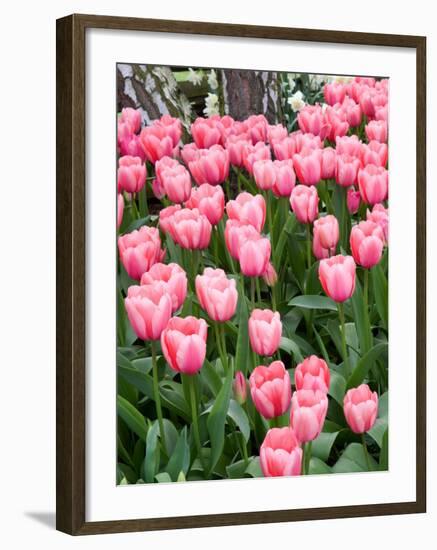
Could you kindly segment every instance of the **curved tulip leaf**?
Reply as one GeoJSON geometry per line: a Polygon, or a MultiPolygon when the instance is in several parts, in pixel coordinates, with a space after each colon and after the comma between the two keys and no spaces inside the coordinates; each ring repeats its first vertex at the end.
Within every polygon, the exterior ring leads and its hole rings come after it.
{"type": "Polygon", "coordinates": [[[230,402],[233,374],[231,369],[229,369],[226,376],[224,383],[218,395],[208,416],[207,423],[207,427],[211,443],[210,471],[212,472],[220,457],[224,446],[225,424],[230,402]]]}
{"type": "Polygon", "coordinates": [[[200,376],[203,382],[207,385],[211,392],[214,397],[218,394],[222,386],[222,382],[220,377],[217,372],[214,368],[209,361],[205,360],[204,364],[200,372],[200,376]]]}
{"type": "Polygon", "coordinates": [[[352,306],[353,320],[355,324],[360,346],[360,350],[362,355],[368,351],[368,336],[370,332],[370,327],[368,317],[364,315],[364,305],[363,294],[360,282],[356,276],[355,290],[350,300],[352,306]]]}
{"type": "Polygon", "coordinates": [[[337,306],[335,302],[330,298],[325,296],[317,295],[302,295],[294,297],[287,305],[299,307],[306,309],[322,309],[334,311],[337,311],[337,306]]]}
{"type": "MultiPolygon", "coordinates": [[[[336,463],[332,468],[332,472],[337,473],[358,472],[369,471],[362,444],[358,443],[350,443],[336,463]]],[[[372,471],[377,471],[378,466],[373,457],[369,455],[369,459],[372,471]]]]}
{"type": "Polygon", "coordinates": [[[379,469],[383,471],[388,469],[389,454],[388,437],[388,428],[387,428],[383,436],[379,462],[379,469]]]}
{"type": "Polygon", "coordinates": [[[159,429],[159,425],[158,421],[155,421],[150,428],[147,434],[146,443],[146,454],[142,465],[141,474],[142,478],[148,483],[153,482],[155,477],[158,472],[160,457],[160,451],[158,443],[159,429]]]}
{"type": "Polygon", "coordinates": [[[293,357],[297,364],[303,361],[303,356],[299,347],[294,341],[289,338],[281,337],[279,348],[284,351],[294,356],[293,357]]]}
{"type": "Polygon", "coordinates": [[[259,457],[253,457],[249,463],[249,464],[246,469],[245,473],[250,476],[253,477],[263,477],[263,474],[261,469],[259,457]]]}
{"type": "Polygon", "coordinates": [[[327,461],[329,457],[332,448],[339,432],[321,432],[318,438],[313,441],[311,450],[312,456],[318,458],[322,461],[327,461]]]}
{"type": "Polygon", "coordinates": [[[248,442],[250,435],[250,427],[248,418],[245,412],[238,402],[232,399],[231,399],[229,404],[228,415],[230,417],[240,430],[243,436],[246,443],[248,442]]]}
{"type": "Polygon", "coordinates": [[[130,403],[125,399],[119,395],[117,397],[117,413],[129,427],[135,433],[146,443],[147,431],[147,426],[144,418],[142,414],[130,403]]]}
{"type": "Polygon", "coordinates": [[[366,377],[370,368],[374,365],[376,361],[382,354],[388,350],[388,343],[379,343],[369,350],[358,362],[347,382],[347,389],[359,386],[363,381],[366,377]]]}
{"type": "Polygon", "coordinates": [[[343,406],[343,401],[345,393],[346,387],[346,381],[344,377],[339,373],[335,370],[331,369],[330,372],[331,377],[329,390],[328,394],[335,399],[336,402],[341,406],[343,406]]]}
{"type": "Polygon", "coordinates": [[[382,418],[378,418],[375,423],[371,430],[367,432],[376,442],[381,449],[383,442],[383,438],[388,426],[387,420],[382,418]]]}
{"type": "Polygon", "coordinates": [[[332,471],[330,467],[322,460],[314,456],[312,456],[310,460],[309,470],[309,474],[312,475],[327,474],[332,473],[332,471]]]}
{"type": "Polygon", "coordinates": [[[170,476],[167,472],[163,472],[156,475],[155,478],[158,483],[170,483],[172,482],[172,478],[170,476]]]}
{"type": "Polygon", "coordinates": [[[166,467],[166,471],[170,476],[173,481],[177,481],[181,471],[186,474],[188,470],[190,462],[190,448],[187,439],[187,428],[185,425],[180,433],[178,441],[166,467]]]}

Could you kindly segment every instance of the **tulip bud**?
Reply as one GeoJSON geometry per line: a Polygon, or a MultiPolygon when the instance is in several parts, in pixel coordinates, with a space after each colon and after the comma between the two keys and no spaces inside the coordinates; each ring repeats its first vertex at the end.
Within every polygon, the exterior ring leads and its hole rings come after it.
{"type": "Polygon", "coordinates": [[[236,371],[233,383],[233,388],[234,396],[237,402],[241,405],[245,403],[247,398],[247,383],[246,379],[241,371],[236,371]]]}

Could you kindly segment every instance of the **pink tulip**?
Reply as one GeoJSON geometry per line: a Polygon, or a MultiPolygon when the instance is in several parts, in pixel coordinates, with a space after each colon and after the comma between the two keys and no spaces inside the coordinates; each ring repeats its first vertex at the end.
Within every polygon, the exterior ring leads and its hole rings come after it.
{"type": "Polygon", "coordinates": [[[281,140],[278,140],[272,143],[274,153],[277,160],[289,160],[293,158],[293,155],[297,153],[297,143],[295,137],[291,136],[286,137],[281,140]]]}
{"type": "Polygon", "coordinates": [[[297,117],[300,130],[305,133],[310,133],[319,137],[323,140],[329,135],[330,127],[326,120],[321,106],[317,104],[318,105],[307,105],[299,111],[297,117]]]}
{"type": "Polygon", "coordinates": [[[298,185],[293,190],[290,196],[290,205],[299,222],[304,224],[311,223],[314,221],[318,214],[318,209],[319,197],[315,187],[307,187],[304,185],[298,185]]]}
{"type": "Polygon", "coordinates": [[[337,302],[343,302],[350,298],[353,294],[355,289],[355,285],[356,265],[354,259],[350,256],[337,255],[330,258],[321,260],[319,267],[319,279],[326,294],[332,299],[337,302]]]}
{"type": "Polygon", "coordinates": [[[199,212],[207,217],[211,225],[217,225],[223,216],[224,212],[224,205],[225,199],[223,189],[219,186],[213,186],[207,183],[205,183],[198,187],[192,189],[190,198],[185,205],[189,208],[197,208],[199,212]]]}
{"type": "Polygon", "coordinates": [[[300,443],[312,441],[320,435],[325,421],[328,405],[328,399],[325,391],[306,389],[301,389],[294,392],[291,402],[290,425],[300,443]]]}
{"type": "Polygon", "coordinates": [[[349,129],[349,125],[343,112],[339,112],[332,107],[328,107],[325,112],[325,116],[328,123],[330,127],[330,131],[328,137],[329,141],[335,142],[337,137],[341,137],[346,135],[349,129]]]}
{"type": "Polygon", "coordinates": [[[362,111],[360,105],[351,98],[346,96],[341,105],[340,109],[348,123],[350,127],[356,127],[360,126],[362,119],[362,111]]]}
{"type": "Polygon", "coordinates": [[[246,402],[247,398],[247,383],[246,379],[244,375],[241,371],[236,371],[233,383],[233,391],[235,399],[241,406],[246,402]]]}
{"type": "Polygon", "coordinates": [[[229,159],[231,164],[238,167],[242,167],[244,162],[244,158],[246,154],[246,148],[251,145],[251,141],[248,135],[244,134],[239,135],[231,135],[227,137],[226,144],[226,149],[229,154],[229,159]]]}
{"type": "Polygon", "coordinates": [[[173,157],[177,155],[178,147],[174,145],[173,140],[164,126],[154,125],[143,128],[139,136],[139,140],[146,157],[151,163],[155,164],[155,162],[165,156],[173,157]]]}
{"type": "Polygon", "coordinates": [[[384,244],[388,243],[389,216],[388,210],[381,204],[375,204],[371,212],[368,209],[367,212],[366,219],[374,222],[380,226],[383,232],[384,238],[384,244]]]}
{"type": "Polygon", "coordinates": [[[212,145],[221,144],[222,146],[222,138],[223,130],[220,123],[215,119],[211,118],[207,119],[198,117],[191,126],[191,133],[198,149],[209,149],[212,145]]]}
{"type": "Polygon", "coordinates": [[[251,175],[253,172],[253,164],[258,160],[267,160],[271,158],[271,152],[270,148],[261,141],[253,145],[246,146],[244,151],[243,162],[245,168],[251,175]]]}
{"type": "Polygon", "coordinates": [[[254,196],[247,192],[242,192],[233,200],[228,201],[226,205],[226,211],[230,220],[237,220],[245,224],[250,224],[259,232],[261,232],[264,226],[266,215],[266,205],[264,197],[261,195],[256,195],[254,196]]]}
{"type": "Polygon", "coordinates": [[[228,219],[226,223],[225,232],[225,240],[226,246],[232,257],[238,261],[241,245],[241,244],[250,238],[259,238],[259,232],[252,225],[246,224],[234,219],[228,219]]]}
{"type": "Polygon", "coordinates": [[[357,158],[349,155],[343,154],[345,155],[337,155],[336,160],[336,169],[335,178],[337,183],[343,187],[348,187],[355,184],[357,180],[357,176],[360,165],[360,160],[357,158]]]}
{"type": "Polygon", "coordinates": [[[207,149],[199,149],[197,153],[197,158],[188,163],[189,168],[192,175],[198,185],[205,183],[216,185],[223,183],[229,177],[229,153],[220,145],[214,145],[207,149]]]}
{"type": "Polygon", "coordinates": [[[324,89],[324,95],[326,103],[332,106],[338,103],[342,103],[345,97],[346,93],[346,86],[342,83],[334,82],[325,84],[324,89]]]}
{"type": "Polygon", "coordinates": [[[120,192],[125,191],[129,193],[137,193],[144,187],[146,180],[147,173],[145,164],[142,161],[140,157],[133,157],[127,155],[119,158],[119,166],[117,175],[118,191],[120,192]]]}
{"type": "Polygon", "coordinates": [[[267,286],[272,287],[276,284],[278,278],[277,273],[274,267],[270,261],[267,266],[266,270],[263,274],[263,279],[267,286]]]}
{"type": "Polygon", "coordinates": [[[155,169],[156,179],[162,184],[162,176],[164,172],[168,169],[176,169],[182,166],[177,160],[173,158],[168,156],[163,156],[160,160],[156,161],[155,165],[155,169]]]}
{"type": "Polygon", "coordinates": [[[314,355],[312,355],[302,360],[304,361],[296,366],[295,373],[295,385],[297,390],[311,390],[316,391],[318,390],[325,393],[328,393],[330,382],[330,372],[327,363],[322,359],[314,355]]]}
{"type": "Polygon", "coordinates": [[[264,115],[260,114],[261,115],[252,115],[248,117],[245,121],[246,126],[248,127],[248,131],[252,141],[253,145],[257,144],[259,142],[265,142],[267,138],[268,121],[264,115]]]}
{"type": "Polygon", "coordinates": [[[365,130],[366,135],[369,141],[374,140],[381,142],[387,142],[388,133],[387,124],[386,120],[372,120],[366,125],[365,130]]]}
{"type": "Polygon", "coordinates": [[[119,122],[128,124],[131,129],[132,133],[136,134],[140,129],[142,120],[141,117],[141,113],[139,110],[128,107],[122,109],[120,116],[118,120],[119,122]]]}
{"type": "Polygon", "coordinates": [[[252,167],[253,171],[253,174],[257,187],[262,190],[270,190],[276,182],[276,173],[274,165],[272,160],[268,159],[255,161],[252,167]]]}
{"type": "Polygon", "coordinates": [[[148,285],[161,286],[170,296],[172,300],[172,311],[174,312],[180,308],[185,300],[187,293],[187,277],[185,271],[176,263],[165,264],[161,263],[155,263],[147,272],[143,273],[140,283],[142,285],[148,285]]]}
{"type": "Polygon", "coordinates": [[[281,161],[276,159],[273,164],[276,174],[275,182],[273,183],[272,191],[276,197],[289,197],[292,191],[295,186],[296,181],[296,177],[293,166],[293,161],[290,159],[281,161]]]}
{"type": "Polygon", "coordinates": [[[362,145],[361,156],[361,161],[363,166],[370,164],[385,167],[387,163],[388,157],[388,149],[387,144],[383,143],[374,140],[362,145]]]}
{"type": "Polygon", "coordinates": [[[372,221],[361,221],[360,223],[352,227],[350,235],[350,243],[352,254],[356,263],[365,268],[369,269],[378,264],[381,258],[384,242],[384,235],[381,227],[372,221]]]}
{"type": "Polygon", "coordinates": [[[336,137],[336,151],[338,155],[346,155],[358,158],[360,158],[362,151],[363,144],[355,134],[351,136],[336,137]]]}
{"type": "Polygon", "coordinates": [[[375,108],[375,111],[374,120],[378,120],[378,121],[382,120],[386,122],[388,122],[388,105],[384,105],[386,106],[382,106],[375,108]]]}
{"type": "Polygon", "coordinates": [[[278,125],[269,125],[267,132],[267,138],[269,143],[271,144],[277,141],[279,141],[287,137],[288,136],[288,132],[286,128],[281,124],[276,124],[278,125]]]}
{"type": "Polygon", "coordinates": [[[353,187],[347,190],[347,204],[348,210],[350,214],[354,214],[358,211],[360,204],[361,200],[361,196],[359,191],[356,191],[353,187]]]}
{"type": "Polygon", "coordinates": [[[163,353],[167,362],[174,371],[188,375],[193,375],[197,373],[203,365],[206,353],[207,325],[205,320],[191,316],[183,318],[177,317],[171,318],[161,336],[161,345],[163,353]]]}
{"type": "Polygon", "coordinates": [[[312,248],[313,254],[317,260],[328,258],[331,256],[330,250],[323,247],[322,247],[318,233],[314,233],[312,243],[312,248]]]}
{"type": "Polygon", "coordinates": [[[179,163],[178,166],[171,168],[166,168],[161,171],[160,174],[159,180],[165,193],[172,202],[180,204],[186,201],[190,198],[192,188],[190,174],[186,168],[179,163]]]}
{"type": "Polygon", "coordinates": [[[335,174],[336,158],[336,152],[332,147],[327,147],[322,150],[322,154],[321,177],[323,179],[329,179],[334,178],[335,174]]]}
{"type": "Polygon", "coordinates": [[[309,186],[318,184],[321,179],[322,161],[322,151],[319,149],[309,149],[305,148],[298,154],[293,155],[293,163],[298,179],[300,183],[309,186]]]}
{"type": "Polygon", "coordinates": [[[172,205],[168,207],[162,209],[159,213],[159,227],[163,233],[168,233],[171,220],[174,213],[181,210],[181,206],[179,204],[175,205],[172,205]]]}
{"type": "Polygon", "coordinates": [[[254,352],[262,356],[272,356],[277,350],[279,346],[282,334],[282,324],[280,318],[280,314],[267,309],[254,309],[251,314],[248,322],[249,336],[251,346],[254,352]]]}
{"type": "Polygon", "coordinates": [[[241,272],[246,276],[251,277],[257,277],[261,276],[265,273],[270,260],[271,250],[271,244],[269,239],[258,234],[257,235],[251,234],[250,236],[240,241],[238,256],[239,259],[241,272]]]}
{"type": "Polygon", "coordinates": [[[222,269],[205,268],[203,275],[197,275],[195,281],[196,293],[201,306],[208,314],[213,321],[225,322],[233,317],[236,310],[238,299],[238,295],[235,279],[228,279],[225,273],[222,269]]]}
{"type": "Polygon", "coordinates": [[[189,143],[185,145],[184,145],[181,150],[180,152],[182,159],[186,166],[188,166],[189,162],[197,160],[200,154],[199,153],[199,149],[196,145],[195,143],[189,143]]]}
{"type": "Polygon", "coordinates": [[[117,140],[118,144],[119,152],[121,156],[136,156],[140,157],[143,162],[145,159],[145,154],[140,142],[139,135],[132,133],[131,127],[129,123],[119,121],[117,125],[117,140]]]}
{"type": "Polygon", "coordinates": [[[290,377],[288,372],[281,361],[274,361],[268,366],[257,366],[252,372],[249,379],[250,389],[252,400],[257,410],[264,418],[269,419],[280,416],[286,412],[290,406],[291,396],[291,386],[290,377]]]}
{"type": "Polygon", "coordinates": [[[121,225],[123,219],[124,207],[124,200],[123,195],[119,193],[117,199],[117,227],[118,229],[121,225]]]}
{"type": "Polygon", "coordinates": [[[170,296],[161,285],[148,285],[144,286],[130,286],[125,301],[125,306],[130,323],[136,335],[143,340],[159,340],[162,332],[168,324],[172,313],[172,301],[170,296]]]}
{"type": "Polygon", "coordinates": [[[326,215],[315,220],[313,226],[314,236],[317,232],[320,243],[322,247],[329,250],[330,255],[335,254],[335,250],[339,239],[339,225],[337,220],[335,216],[331,215],[326,215]]]}
{"type": "Polygon", "coordinates": [[[204,249],[208,247],[210,240],[212,227],[207,217],[200,213],[198,209],[191,209],[185,208],[174,212],[171,216],[167,218],[168,224],[167,229],[174,242],[183,248],[192,250],[197,249],[204,249]]]}
{"type": "Polygon", "coordinates": [[[289,476],[301,475],[302,458],[303,452],[292,429],[287,426],[282,428],[273,428],[268,431],[260,449],[260,464],[264,477],[289,476]]]}
{"type": "Polygon", "coordinates": [[[118,246],[120,259],[128,275],[133,279],[139,280],[144,272],[148,271],[156,262],[161,262],[165,255],[165,250],[161,250],[161,243],[158,229],[153,227],[143,226],[139,229],[118,238],[118,246]]]}
{"type": "Polygon", "coordinates": [[[383,167],[370,164],[359,170],[358,175],[358,184],[361,196],[364,202],[371,205],[382,202],[387,198],[388,192],[388,171],[383,167]]]}
{"type": "Polygon", "coordinates": [[[378,411],[378,396],[376,392],[372,392],[367,384],[361,384],[359,387],[348,390],[344,398],[344,414],[349,426],[354,433],[361,434],[370,430],[375,423],[378,411]]]}

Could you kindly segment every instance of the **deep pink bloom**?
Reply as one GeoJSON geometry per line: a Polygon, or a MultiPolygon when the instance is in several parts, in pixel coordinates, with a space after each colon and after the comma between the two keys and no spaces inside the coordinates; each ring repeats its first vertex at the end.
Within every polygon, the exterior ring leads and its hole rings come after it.
{"type": "Polygon", "coordinates": [[[324,89],[324,95],[326,103],[332,106],[338,103],[342,103],[345,97],[346,93],[346,88],[345,84],[337,82],[334,82],[325,84],[324,89]]]}
{"type": "Polygon", "coordinates": [[[172,202],[180,204],[186,201],[190,198],[192,188],[191,185],[191,179],[190,174],[186,168],[183,165],[179,164],[177,166],[164,168],[160,171],[159,180],[161,186],[165,193],[172,202]]]}
{"type": "Polygon", "coordinates": [[[176,137],[172,131],[172,128],[164,124],[159,124],[156,122],[150,126],[143,128],[139,136],[140,143],[144,151],[146,157],[151,163],[155,164],[155,162],[165,156],[173,157],[177,155],[178,149],[178,145],[174,143],[173,139],[176,137]]]}
{"type": "Polygon", "coordinates": [[[389,211],[381,204],[375,204],[371,212],[368,209],[366,217],[367,219],[376,223],[380,226],[383,232],[384,238],[384,244],[388,243],[389,218],[389,211]]]}
{"type": "Polygon", "coordinates": [[[233,317],[236,310],[238,299],[238,295],[235,279],[229,279],[226,274],[222,269],[213,269],[208,267],[204,270],[203,275],[197,275],[195,281],[196,293],[201,306],[208,314],[213,321],[225,322],[233,317]]]}
{"type": "Polygon", "coordinates": [[[213,186],[207,183],[205,183],[197,187],[192,189],[190,198],[186,203],[187,208],[197,208],[201,214],[205,215],[212,225],[217,225],[223,216],[225,199],[223,189],[219,186],[213,186]]]}
{"type": "Polygon", "coordinates": [[[233,392],[235,400],[241,405],[245,403],[247,399],[247,381],[244,375],[241,371],[236,371],[233,383],[233,392]]]}
{"type": "Polygon", "coordinates": [[[125,191],[129,193],[137,193],[144,187],[146,180],[147,173],[146,172],[146,166],[143,162],[140,157],[135,157],[127,155],[119,158],[119,166],[117,174],[118,191],[120,192],[125,191]]]}
{"type": "Polygon", "coordinates": [[[322,169],[322,151],[319,149],[313,149],[303,148],[300,153],[293,155],[293,164],[298,179],[300,183],[309,186],[318,184],[322,177],[321,173],[322,169]]]}
{"type": "Polygon", "coordinates": [[[315,439],[320,435],[325,421],[328,405],[328,398],[324,391],[308,389],[301,389],[294,392],[291,402],[290,421],[290,425],[294,432],[299,442],[307,442],[315,439]]]}
{"type": "Polygon", "coordinates": [[[311,355],[303,360],[303,361],[296,366],[294,377],[295,375],[295,385],[297,390],[318,390],[327,393],[330,385],[330,372],[327,363],[322,359],[314,355],[311,355]]]}
{"type": "Polygon", "coordinates": [[[337,219],[334,215],[325,215],[327,216],[320,217],[314,221],[313,230],[314,236],[317,234],[321,246],[329,251],[330,255],[336,254],[335,252],[339,238],[339,225],[337,219]]]}
{"type": "Polygon", "coordinates": [[[291,396],[291,386],[290,377],[288,372],[281,361],[274,361],[268,366],[259,366],[254,369],[251,374],[249,380],[251,395],[254,404],[257,410],[264,418],[269,419],[280,416],[286,412],[290,406],[291,396]]]}
{"type": "Polygon", "coordinates": [[[271,250],[271,244],[269,239],[258,234],[249,234],[246,238],[240,239],[238,255],[241,271],[245,276],[252,277],[258,277],[263,275],[266,271],[270,260],[271,250]]]}
{"type": "Polygon", "coordinates": [[[268,159],[264,159],[255,161],[252,167],[253,171],[253,174],[257,187],[262,190],[271,190],[276,181],[276,173],[274,165],[272,160],[268,159]]]}
{"type": "Polygon", "coordinates": [[[171,219],[174,213],[181,210],[181,206],[177,204],[178,205],[172,205],[168,207],[162,209],[159,213],[159,227],[163,233],[168,233],[171,219]]]}
{"type": "Polygon", "coordinates": [[[241,222],[235,219],[228,219],[226,223],[225,232],[225,240],[226,246],[232,257],[238,261],[241,244],[249,238],[259,238],[259,232],[252,225],[241,222]]]}
{"type": "Polygon", "coordinates": [[[204,249],[208,247],[210,240],[212,227],[206,216],[200,213],[198,209],[193,209],[186,208],[176,211],[170,216],[166,218],[167,222],[166,228],[175,243],[179,244],[182,248],[194,250],[195,249],[204,249]]]}
{"type": "Polygon", "coordinates": [[[295,435],[292,429],[287,426],[282,428],[273,428],[268,431],[260,449],[260,464],[264,477],[289,476],[301,475],[302,458],[303,452],[295,435]]]}
{"type": "Polygon", "coordinates": [[[251,346],[254,352],[262,356],[272,356],[277,350],[279,346],[282,333],[282,325],[279,313],[266,309],[254,309],[251,314],[249,320],[249,337],[251,346]]]}
{"type": "Polygon", "coordinates": [[[245,224],[250,224],[259,232],[263,230],[266,216],[266,205],[264,197],[261,195],[253,195],[247,192],[242,192],[233,200],[228,201],[226,205],[226,211],[230,220],[237,220],[245,224]]]}
{"type": "Polygon", "coordinates": [[[355,291],[356,265],[354,259],[350,256],[338,255],[330,258],[321,260],[319,267],[319,279],[326,294],[336,302],[343,302],[350,298],[355,291]]]}
{"type": "Polygon", "coordinates": [[[190,316],[184,318],[176,317],[171,318],[161,336],[161,344],[162,350],[167,362],[174,371],[189,375],[193,375],[197,373],[203,365],[206,353],[207,325],[205,320],[190,316]]]}
{"type": "Polygon", "coordinates": [[[253,173],[253,164],[258,160],[267,160],[271,158],[271,151],[269,146],[264,143],[265,142],[260,141],[254,145],[250,145],[245,147],[243,155],[243,164],[247,171],[251,174],[253,173]]]}
{"type": "Polygon", "coordinates": [[[199,149],[197,152],[197,158],[188,162],[189,169],[194,179],[198,185],[205,183],[215,185],[223,183],[229,177],[229,153],[220,145],[214,145],[207,149],[199,149]]]}
{"type": "Polygon", "coordinates": [[[162,332],[168,323],[172,313],[172,301],[170,296],[161,285],[148,285],[144,286],[130,286],[125,301],[125,306],[128,317],[135,334],[142,340],[159,340],[162,332]]]}
{"type": "Polygon", "coordinates": [[[359,158],[345,154],[337,155],[336,160],[336,169],[335,178],[337,183],[343,187],[348,187],[355,184],[357,180],[357,176],[360,166],[360,162],[359,158]]]}
{"type": "Polygon", "coordinates": [[[246,153],[246,148],[251,145],[251,140],[247,134],[241,134],[239,135],[229,135],[226,141],[226,150],[228,151],[230,163],[235,166],[239,167],[243,166],[244,160],[246,153]]]}
{"type": "Polygon", "coordinates": [[[296,177],[293,166],[293,161],[290,159],[281,161],[276,159],[273,164],[276,174],[275,183],[273,184],[272,191],[276,197],[289,197],[296,183],[296,177]]]}
{"type": "Polygon", "coordinates": [[[191,126],[191,133],[196,144],[199,149],[207,149],[216,144],[223,144],[222,140],[224,128],[219,120],[212,118],[204,118],[198,117],[191,126]]]}
{"type": "Polygon", "coordinates": [[[329,179],[334,178],[335,174],[336,158],[336,152],[332,147],[327,147],[322,150],[322,154],[321,177],[323,179],[329,179]]]}
{"type": "Polygon", "coordinates": [[[136,134],[140,129],[142,120],[140,111],[133,108],[127,107],[123,108],[119,117],[118,122],[128,124],[131,129],[132,133],[136,134]]]}
{"type": "Polygon", "coordinates": [[[118,238],[118,246],[120,259],[128,275],[133,279],[139,280],[144,272],[148,271],[156,262],[161,262],[165,255],[165,250],[161,250],[161,243],[158,229],[153,227],[143,226],[138,230],[134,230],[133,232],[123,235],[118,238]]]}
{"type": "Polygon", "coordinates": [[[359,387],[348,390],[344,398],[344,414],[349,426],[353,432],[360,434],[369,431],[375,423],[378,411],[378,397],[377,393],[370,390],[369,386],[362,383],[359,387]]]}
{"type": "Polygon", "coordinates": [[[172,300],[172,311],[174,312],[180,308],[185,300],[187,293],[187,277],[185,271],[176,263],[165,264],[161,263],[156,263],[146,272],[142,275],[140,283],[142,285],[154,285],[155,287],[160,286],[169,294],[172,300]]]}
{"type": "Polygon", "coordinates": [[[299,112],[297,116],[299,127],[304,133],[310,133],[320,137],[323,141],[329,134],[330,126],[326,120],[321,106],[317,104],[318,105],[307,105],[302,109],[299,112]]]}
{"type": "Polygon", "coordinates": [[[350,235],[350,243],[352,254],[356,263],[365,268],[369,269],[378,264],[381,258],[384,244],[384,236],[383,231],[379,225],[372,221],[363,221],[352,227],[350,235]]]}
{"type": "Polygon", "coordinates": [[[260,114],[261,115],[252,115],[247,118],[244,122],[248,129],[248,132],[251,138],[253,145],[257,144],[259,142],[265,142],[267,139],[268,121],[264,115],[260,114]]]}
{"type": "Polygon", "coordinates": [[[319,197],[315,187],[308,187],[304,185],[298,185],[293,190],[290,196],[290,205],[296,217],[300,223],[312,223],[318,215],[318,209],[319,197]]]}
{"type": "Polygon", "coordinates": [[[360,193],[363,200],[365,203],[372,205],[383,202],[387,198],[388,192],[388,171],[381,166],[377,166],[370,164],[359,170],[358,175],[358,184],[360,193]]]}
{"type": "Polygon", "coordinates": [[[347,192],[347,204],[348,210],[350,214],[355,214],[358,210],[360,205],[361,199],[361,195],[359,191],[356,191],[354,187],[351,187],[347,192]]]}
{"type": "Polygon", "coordinates": [[[270,261],[267,266],[266,270],[263,274],[263,279],[267,286],[271,287],[275,285],[277,281],[278,278],[277,273],[272,263],[270,261]]]}

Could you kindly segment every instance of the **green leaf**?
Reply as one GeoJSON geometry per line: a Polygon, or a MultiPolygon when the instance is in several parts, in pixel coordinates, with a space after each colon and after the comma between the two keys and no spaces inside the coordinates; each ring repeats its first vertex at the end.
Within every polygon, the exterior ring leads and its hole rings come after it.
{"type": "Polygon", "coordinates": [[[386,276],[380,264],[378,264],[370,270],[375,303],[377,310],[385,327],[388,327],[388,285],[386,276]]]}
{"type": "Polygon", "coordinates": [[[383,471],[388,470],[389,452],[389,434],[388,427],[383,435],[380,455],[379,464],[379,469],[383,471]]]}
{"type": "Polygon", "coordinates": [[[216,370],[214,368],[209,361],[205,360],[204,364],[200,372],[200,376],[202,380],[209,388],[211,392],[214,397],[218,394],[222,386],[222,381],[216,370]]]}
{"type": "Polygon", "coordinates": [[[313,295],[303,295],[293,298],[287,305],[309,309],[322,309],[326,310],[337,311],[337,306],[335,302],[330,298],[325,296],[313,295]]]}
{"type": "Polygon", "coordinates": [[[255,478],[260,477],[264,477],[261,469],[259,457],[255,457],[253,458],[252,458],[245,472],[248,475],[255,478]]]}
{"type": "Polygon", "coordinates": [[[177,481],[179,475],[181,471],[186,474],[188,470],[190,462],[190,448],[187,439],[187,428],[185,425],[180,434],[179,438],[173,453],[170,458],[166,468],[166,471],[170,476],[173,481],[177,481]]]}
{"type": "Polygon", "coordinates": [[[239,479],[243,478],[246,471],[246,465],[247,467],[245,460],[241,460],[227,466],[226,467],[226,472],[228,477],[232,479],[239,479]]]}
{"type": "Polygon", "coordinates": [[[246,443],[248,442],[250,435],[250,430],[249,421],[247,416],[244,410],[237,401],[231,399],[229,404],[228,415],[234,422],[237,426],[241,432],[243,436],[246,443]]]}
{"type": "Polygon", "coordinates": [[[362,289],[357,276],[356,281],[355,290],[350,300],[351,306],[352,304],[353,317],[359,341],[361,354],[366,353],[367,340],[370,329],[369,325],[368,325],[366,316],[363,314],[364,310],[364,305],[363,294],[362,289]]]}
{"type": "Polygon", "coordinates": [[[346,389],[346,381],[344,377],[338,372],[331,368],[330,373],[331,379],[328,394],[335,399],[335,400],[342,408],[343,404],[343,401],[346,389]]]}
{"type": "Polygon", "coordinates": [[[211,446],[210,468],[210,472],[213,470],[222,453],[224,442],[225,425],[231,394],[232,382],[233,378],[232,373],[232,369],[229,369],[226,376],[224,383],[215,401],[207,420],[207,427],[210,438],[211,446]]]}
{"type": "Polygon", "coordinates": [[[382,447],[383,439],[385,433],[388,427],[387,420],[382,418],[378,418],[375,423],[371,430],[367,432],[376,442],[380,448],[382,447]]]}
{"type": "Polygon", "coordinates": [[[153,482],[156,474],[158,473],[160,458],[160,449],[158,444],[159,426],[158,421],[155,421],[152,425],[148,432],[146,440],[146,454],[142,465],[141,476],[148,483],[153,482]]]}
{"type": "Polygon", "coordinates": [[[327,351],[323,341],[315,326],[313,324],[313,329],[320,351],[321,352],[324,359],[329,366],[330,360],[329,355],[327,351]]]}
{"type": "Polygon", "coordinates": [[[121,365],[119,362],[118,370],[118,374],[125,380],[131,384],[138,389],[138,390],[151,399],[154,399],[153,386],[153,381],[151,376],[132,367],[130,361],[129,364],[130,366],[121,365]]]}
{"type": "Polygon", "coordinates": [[[313,441],[312,446],[311,452],[313,457],[316,457],[323,461],[327,461],[329,457],[332,447],[336,439],[339,432],[321,432],[317,439],[313,441]]]}
{"type": "Polygon", "coordinates": [[[159,385],[163,405],[174,411],[185,420],[189,422],[191,421],[191,413],[184,396],[184,392],[181,384],[170,380],[162,380],[159,385]]]}
{"type": "MultiPolygon", "coordinates": [[[[332,469],[333,473],[340,473],[359,472],[368,471],[368,468],[363,447],[360,443],[350,443],[332,469]]],[[[374,471],[378,469],[377,463],[369,454],[369,458],[371,465],[371,470],[374,471]]]]}
{"type": "Polygon", "coordinates": [[[117,412],[118,414],[133,432],[134,432],[146,443],[147,431],[147,426],[145,420],[143,416],[134,406],[121,396],[117,396],[117,412]]]}
{"type": "Polygon", "coordinates": [[[318,458],[314,456],[312,456],[310,460],[309,470],[309,474],[311,475],[315,475],[332,473],[332,471],[330,467],[324,462],[318,458]]]}
{"type": "Polygon", "coordinates": [[[288,235],[292,233],[297,224],[295,214],[291,213],[287,215],[287,221],[282,229],[274,251],[273,252],[275,261],[274,259],[275,266],[280,266],[284,249],[286,244],[288,235]]]}
{"type": "Polygon", "coordinates": [[[158,483],[171,483],[172,481],[171,477],[170,476],[167,472],[163,472],[158,474],[155,476],[156,481],[158,481],[158,483]]]}
{"type": "Polygon", "coordinates": [[[347,382],[347,389],[359,386],[367,376],[369,370],[375,363],[382,353],[388,350],[388,343],[381,343],[376,345],[367,352],[358,362],[347,382]]]}
{"type": "Polygon", "coordinates": [[[279,348],[284,351],[285,351],[293,356],[296,363],[302,362],[304,358],[299,347],[291,338],[281,337],[279,348]]]}
{"type": "Polygon", "coordinates": [[[379,397],[378,410],[378,418],[388,419],[388,392],[387,392],[385,393],[379,397]]]}
{"type": "Polygon", "coordinates": [[[246,299],[245,299],[244,293],[240,295],[238,330],[238,334],[235,355],[235,371],[242,371],[246,376],[250,356],[249,349],[248,322],[248,312],[246,299]]]}

